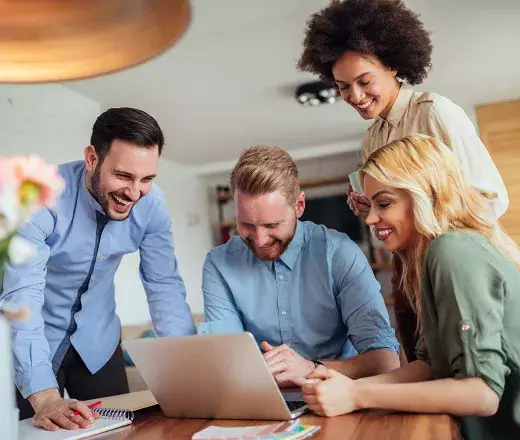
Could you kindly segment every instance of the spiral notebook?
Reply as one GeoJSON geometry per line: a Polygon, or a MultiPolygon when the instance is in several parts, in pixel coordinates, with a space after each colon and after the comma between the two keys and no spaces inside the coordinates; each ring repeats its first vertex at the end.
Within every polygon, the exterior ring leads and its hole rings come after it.
{"type": "Polygon", "coordinates": [[[88,429],[69,430],[61,429],[57,431],[47,431],[34,426],[32,419],[23,420],[19,422],[19,440],[77,440],[86,438],[109,431],[131,424],[133,420],[134,416],[133,412],[125,410],[109,408],[96,408],[93,410],[100,414],[100,418],[95,421],[92,426],[88,429]]]}

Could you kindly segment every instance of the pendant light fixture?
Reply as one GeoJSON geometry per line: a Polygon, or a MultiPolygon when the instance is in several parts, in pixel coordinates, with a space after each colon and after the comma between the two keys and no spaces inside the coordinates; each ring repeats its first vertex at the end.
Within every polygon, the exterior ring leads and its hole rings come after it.
{"type": "Polygon", "coordinates": [[[63,81],[91,77],[124,69],[154,57],[168,48],[186,31],[190,18],[189,0],[0,0],[0,83],[33,83],[63,81]]]}

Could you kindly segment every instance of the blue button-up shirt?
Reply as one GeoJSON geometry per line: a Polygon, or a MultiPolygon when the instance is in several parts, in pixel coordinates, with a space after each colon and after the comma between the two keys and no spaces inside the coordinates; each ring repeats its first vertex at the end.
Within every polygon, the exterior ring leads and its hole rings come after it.
{"type": "Polygon", "coordinates": [[[23,322],[13,322],[14,382],[24,397],[45,389],[57,387],[56,373],[71,343],[92,373],[97,372],[110,358],[120,341],[121,323],[115,312],[114,275],[124,255],[140,250],[140,275],[147,297],[152,319],[158,334],[164,336],[193,334],[195,329],[189,307],[185,301],[185,287],[178,270],[172,243],[171,222],[162,191],[156,185],[134,206],[128,218],[123,221],[109,221],[86,187],[84,162],[74,162],[59,166],[59,171],[66,183],[66,189],[52,209],[41,209],[20,231],[20,235],[34,244],[37,249],[37,257],[20,266],[6,268],[0,299],[30,308],[30,318],[23,322]]]}
{"type": "Polygon", "coordinates": [[[398,350],[398,343],[389,322],[388,313],[377,282],[366,258],[357,245],[345,234],[308,222],[298,222],[295,236],[284,253],[274,262],[258,259],[239,236],[232,237],[226,244],[211,250],[206,259],[203,272],[203,289],[206,321],[199,326],[199,333],[228,333],[250,331],[258,342],[266,341],[275,346],[286,344],[307,359],[326,359],[347,358],[356,354],[378,349],[398,350]]]}

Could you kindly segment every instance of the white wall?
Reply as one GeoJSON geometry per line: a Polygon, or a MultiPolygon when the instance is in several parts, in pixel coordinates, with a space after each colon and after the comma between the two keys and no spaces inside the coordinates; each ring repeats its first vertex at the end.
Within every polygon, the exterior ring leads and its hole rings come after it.
{"type": "Polygon", "coordinates": [[[40,155],[49,163],[61,163],[81,158],[83,149],[88,143],[93,122],[100,112],[100,107],[99,103],[59,85],[50,85],[26,85],[20,86],[0,85],[0,154],[7,155],[35,153],[40,155]]]}
{"type": "MultiPolygon", "coordinates": [[[[10,155],[35,153],[43,157],[46,162],[56,164],[83,158],[83,148],[88,144],[93,123],[102,110],[100,104],[76,92],[57,84],[47,85],[0,85],[0,155],[10,155]]],[[[162,158],[157,183],[165,191],[172,218],[175,249],[181,273],[184,279],[188,293],[188,301],[194,313],[203,312],[201,292],[201,270],[204,259],[211,246],[209,222],[207,218],[208,201],[201,180],[173,162],[162,158]]],[[[115,277],[117,310],[123,325],[143,323],[150,319],[146,298],[138,275],[139,255],[135,253],[125,257],[115,277]]]]}

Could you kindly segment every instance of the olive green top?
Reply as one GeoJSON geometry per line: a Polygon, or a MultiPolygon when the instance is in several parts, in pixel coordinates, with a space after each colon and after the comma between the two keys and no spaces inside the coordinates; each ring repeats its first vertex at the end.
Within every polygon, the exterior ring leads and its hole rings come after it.
{"type": "Polygon", "coordinates": [[[461,426],[465,440],[494,439],[520,439],[520,270],[483,236],[475,232],[455,231],[444,234],[433,241],[427,250],[423,264],[422,293],[421,301],[424,339],[429,359],[425,359],[425,353],[418,353],[419,357],[429,362],[435,378],[449,378],[479,377],[501,397],[498,412],[492,417],[461,417],[461,426]]]}

